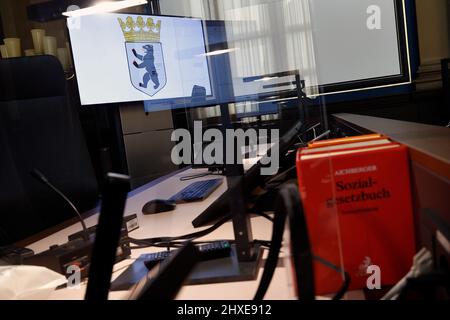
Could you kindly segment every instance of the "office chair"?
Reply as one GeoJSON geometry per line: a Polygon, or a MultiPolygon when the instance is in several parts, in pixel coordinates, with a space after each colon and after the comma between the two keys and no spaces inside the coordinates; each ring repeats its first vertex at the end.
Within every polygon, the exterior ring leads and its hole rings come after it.
{"type": "Polygon", "coordinates": [[[53,193],[31,177],[30,173],[34,168],[41,171],[72,200],[81,212],[94,207],[98,198],[97,183],[82,131],[78,114],[74,106],[67,104],[66,83],[63,70],[58,60],[52,56],[37,56],[0,60],[0,210],[0,245],[10,245],[74,217],[72,210],[53,193]]]}

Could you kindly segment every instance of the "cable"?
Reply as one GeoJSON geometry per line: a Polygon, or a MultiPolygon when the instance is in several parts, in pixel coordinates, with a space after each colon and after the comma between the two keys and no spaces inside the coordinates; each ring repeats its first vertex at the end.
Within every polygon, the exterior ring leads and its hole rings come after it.
{"type": "Polygon", "coordinates": [[[351,278],[348,272],[344,271],[344,280],[342,286],[332,299],[333,300],[338,301],[336,300],[340,300],[343,298],[349,287],[351,282],[351,278]]]}
{"type": "Polygon", "coordinates": [[[271,244],[268,257],[266,261],[263,274],[255,296],[253,300],[261,301],[264,297],[270,284],[277,265],[282,244],[283,236],[285,227],[286,219],[289,218],[293,264],[297,277],[296,281],[297,285],[299,298],[306,300],[315,300],[313,264],[314,259],[320,263],[344,275],[344,280],[342,285],[332,299],[335,300],[340,300],[348,290],[351,280],[350,276],[347,272],[322,258],[312,255],[304,212],[299,195],[297,187],[291,184],[287,184],[282,188],[276,201],[276,209],[272,233],[271,244]]]}
{"type": "MultiPolygon", "coordinates": [[[[130,247],[131,250],[141,249],[145,249],[150,247],[167,248],[167,247],[172,248],[179,248],[183,246],[185,242],[186,241],[175,241],[167,243],[162,243],[142,244],[140,245],[136,242],[133,240],[130,241],[130,243],[134,243],[139,245],[131,246],[130,247]]],[[[230,243],[230,244],[234,244],[236,240],[230,240],[222,239],[222,240],[200,241],[193,241],[192,243],[196,245],[208,244],[213,242],[220,241],[226,241],[230,243]]],[[[270,248],[271,244],[271,242],[266,240],[255,240],[254,239],[253,244],[258,244],[262,247],[266,248],[270,248]]]]}
{"type": "Polygon", "coordinates": [[[277,212],[275,215],[273,227],[272,231],[272,235],[271,244],[267,260],[266,261],[262,277],[256,293],[255,292],[254,300],[261,301],[264,297],[271,282],[275,269],[277,265],[280,251],[282,244],[282,238],[284,233],[284,229],[287,213],[277,212]]]}
{"type": "Polygon", "coordinates": [[[267,214],[262,212],[249,212],[250,214],[254,214],[254,215],[262,217],[268,220],[273,223],[274,223],[274,218],[273,218],[267,214]]]}
{"type": "Polygon", "coordinates": [[[136,239],[129,237],[128,239],[131,241],[143,242],[150,246],[160,243],[169,243],[178,240],[188,240],[203,237],[213,232],[219,228],[231,219],[231,215],[227,215],[227,216],[223,218],[218,222],[212,226],[204,230],[180,236],[172,237],[162,237],[156,238],[140,239],[136,239]]]}
{"type": "Polygon", "coordinates": [[[80,213],[76,207],[63,192],[53,185],[43,173],[36,169],[33,169],[30,173],[33,178],[34,178],[41,183],[58,195],[59,197],[63,199],[65,203],[69,205],[71,209],[75,212],[76,216],[81,224],[83,232],[83,239],[88,242],[90,238],[89,233],[83,218],[80,213]]]}
{"type": "Polygon", "coordinates": [[[296,176],[296,172],[297,168],[296,165],[295,165],[288,168],[287,169],[266,181],[265,185],[265,189],[273,189],[271,190],[276,189],[285,184],[287,180],[289,180],[290,176],[296,176]]]}
{"type": "Polygon", "coordinates": [[[313,258],[320,263],[325,266],[335,271],[344,275],[344,279],[343,283],[341,287],[332,299],[333,300],[339,300],[344,296],[347,291],[349,287],[351,282],[351,278],[349,274],[346,271],[330,262],[318,256],[314,256],[313,258]]]}

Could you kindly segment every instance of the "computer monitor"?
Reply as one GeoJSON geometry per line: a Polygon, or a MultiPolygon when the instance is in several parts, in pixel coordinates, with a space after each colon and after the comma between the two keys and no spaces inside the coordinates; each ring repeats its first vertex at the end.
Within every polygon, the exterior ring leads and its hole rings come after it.
{"type": "Polygon", "coordinates": [[[264,95],[290,91],[295,99],[295,86],[284,79],[273,78],[258,82],[245,83],[244,78],[263,74],[298,69],[306,82],[306,91],[314,95],[362,90],[410,83],[411,79],[405,2],[401,0],[316,0],[299,9],[295,6],[288,12],[283,12],[287,20],[280,23],[278,15],[268,16],[259,14],[268,10],[273,6],[229,7],[227,11],[226,20],[207,26],[210,21],[181,17],[157,16],[126,14],[105,14],[69,18],[68,23],[82,105],[131,101],[144,101],[146,112],[181,107],[193,107],[257,99],[264,95]],[[149,73],[143,66],[140,70],[133,63],[144,64],[132,51],[143,57],[145,43],[154,46],[153,51],[154,68],[149,73]],[[228,70],[209,64],[212,57],[229,56],[228,70]],[[222,71],[226,72],[230,79],[216,83],[222,71]],[[228,81],[231,85],[232,93],[222,94],[229,89],[221,87],[228,81]],[[222,48],[210,48],[212,42],[223,42],[222,48]],[[215,39],[209,29],[218,29],[219,39],[215,39]],[[270,25],[270,34],[257,25],[270,25]],[[281,82],[288,83],[284,88],[273,88],[281,82]],[[292,24],[287,32],[285,24],[292,24]]]}
{"type": "Polygon", "coordinates": [[[318,82],[323,92],[332,93],[403,84],[410,83],[410,65],[407,36],[408,32],[405,13],[405,0],[343,0],[339,1],[327,0],[316,0],[311,2],[311,17],[314,30],[314,41],[318,82]]]}
{"type": "MultiPolygon", "coordinates": [[[[268,77],[258,82],[245,83],[242,79],[262,74],[283,72],[289,70],[299,70],[306,83],[306,91],[309,96],[356,91],[388,86],[403,85],[411,82],[407,20],[406,14],[407,1],[399,0],[317,0],[311,1],[299,0],[288,3],[256,1],[252,3],[224,4],[226,11],[225,16],[233,20],[226,23],[228,47],[236,49],[230,57],[231,72],[233,76],[233,88],[236,96],[252,99],[264,94],[286,90],[294,91],[295,86],[284,79],[275,77],[268,77]],[[274,91],[272,85],[287,83],[284,87],[274,91]]],[[[225,3],[229,1],[218,1],[225,3]]]]}
{"type": "Polygon", "coordinates": [[[163,16],[127,14],[96,14],[67,19],[74,62],[82,105],[91,105],[137,101],[146,101],[146,111],[155,111],[172,105],[171,101],[183,100],[174,104],[184,106],[184,98],[192,96],[193,91],[200,89],[205,96],[210,96],[212,91],[204,37],[203,23],[200,19],[163,16]]]}

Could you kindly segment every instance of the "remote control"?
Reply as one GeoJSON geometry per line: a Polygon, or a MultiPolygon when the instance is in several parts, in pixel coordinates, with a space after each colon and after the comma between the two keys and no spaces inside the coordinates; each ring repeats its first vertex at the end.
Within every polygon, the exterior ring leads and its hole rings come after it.
{"type": "Polygon", "coordinates": [[[170,251],[169,250],[165,251],[155,253],[144,255],[145,260],[144,263],[148,270],[152,269],[155,266],[160,262],[164,261],[165,259],[171,255],[174,251],[170,251]]]}
{"type": "Polygon", "coordinates": [[[201,256],[202,261],[212,260],[221,258],[226,257],[230,255],[231,247],[230,243],[227,241],[216,241],[214,242],[202,245],[201,244],[198,248],[201,256]]]}
{"type": "MultiPolygon", "coordinates": [[[[227,241],[217,241],[198,246],[198,250],[199,250],[202,261],[217,259],[229,256],[231,251],[231,244],[227,241]]],[[[155,253],[144,255],[144,264],[149,270],[159,263],[163,261],[176,251],[176,250],[172,251],[163,251],[155,253]]]]}

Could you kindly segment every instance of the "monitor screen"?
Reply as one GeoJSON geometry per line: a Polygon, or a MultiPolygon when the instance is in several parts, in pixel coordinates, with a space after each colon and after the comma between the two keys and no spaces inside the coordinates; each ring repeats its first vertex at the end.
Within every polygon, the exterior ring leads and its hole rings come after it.
{"type": "Polygon", "coordinates": [[[407,34],[404,12],[404,3],[400,0],[317,0],[276,1],[252,0],[243,5],[223,0],[223,13],[226,24],[227,44],[233,51],[229,56],[235,96],[249,98],[268,93],[276,93],[282,90],[294,90],[293,77],[279,77],[265,76],[258,81],[246,83],[245,78],[289,71],[298,70],[306,85],[306,93],[317,96],[319,88],[321,93],[333,93],[409,83],[409,65],[407,47],[407,34]]]}
{"type": "Polygon", "coordinates": [[[188,97],[200,87],[206,95],[211,95],[211,87],[202,21],[198,19],[160,16],[121,14],[103,14],[69,18],[68,23],[74,62],[82,105],[88,105],[123,102],[163,100],[188,97]]]}
{"type": "Polygon", "coordinates": [[[369,87],[396,82],[394,78],[398,78],[397,82],[407,82],[408,67],[406,63],[405,48],[406,42],[404,38],[405,29],[403,13],[403,4],[396,0],[314,0],[311,6],[311,10],[314,32],[314,40],[319,84],[326,87],[331,91],[348,90],[369,87]],[[382,79],[390,79],[383,84],[382,79]]]}

